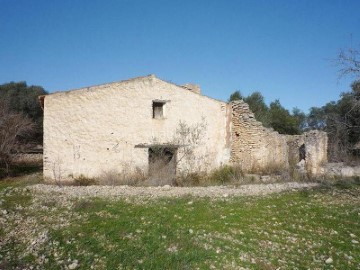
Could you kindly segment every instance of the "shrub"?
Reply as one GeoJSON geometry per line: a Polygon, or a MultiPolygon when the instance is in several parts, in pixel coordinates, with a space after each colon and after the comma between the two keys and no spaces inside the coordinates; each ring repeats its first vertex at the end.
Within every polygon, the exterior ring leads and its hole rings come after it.
{"type": "Polygon", "coordinates": [[[81,186],[88,186],[97,184],[96,180],[92,178],[87,177],[83,175],[78,176],[80,177],[74,178],[74,185],[81,186]]]}
{"type": "Polygon", "coordinates": [[[237,169],[239,168],[237,167],[232,166],[226,165],[214,170],[209,174],[208,179],[209,177],[209,182],[212,183],[223,184],[231,182],[235,182],[235,180],[239,180],[243,175],[241,170],[237,169]]]}
{"type": "Polygon", "coordinates": [[[186,187],[187,186],[203,186],[204,184],[205,181],[206,183],[207,175],[204,173],[199,172],[195,172],[193,173],[183,174],[177,177],[174,182],[173,184],[176,186],[186,187]]]}

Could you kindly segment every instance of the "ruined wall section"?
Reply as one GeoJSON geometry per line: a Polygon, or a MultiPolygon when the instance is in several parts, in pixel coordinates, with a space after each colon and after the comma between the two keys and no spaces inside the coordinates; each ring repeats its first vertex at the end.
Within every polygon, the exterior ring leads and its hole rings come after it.
{"type": "Polygon", "coordinates": [[[232,139],[231,157],[230,159],[233,164],[239,164],[245,172],[264,172],[276,169],[288,169],[288,149],[286,136],[265,127],[259,122],[255,118],[254,114],[250,110],[248,104],[241,100],[239,101],[234,101],[230,103],[232,110],[232,131],[231,129],[232,139]]]}
{"type": "Polygon", "coordinates": [[[305,161],[306,167],[307,172],[313,175],[319,175],[324,173],[323,167],[327,162],[327,154],[328,138],[326,132],[314,130],[304,134],[306,157],[305,161]]]}
{"type": "MultiPolygon", "coordinates": [[[[300,162],[302,158],[301,159],[300,153],[300,149],[304,144],[305,146],[305,136],[303,135],[287,135],[288,153],[289,163],[291,167],[293,167],[300,162]]],[[[305,154],[306,156],[306,149],[304,149],[305,154]]]]}
{"type": "Polygon", "coordinates": [[[287,136],[288,145],[289,149],[289,160],[290,166],[294,166],[302,161],[301,152],[300,148],[303,147],[304,155],[305,153],[304,159],[306,172],[314,176],[323,174],[324,170],[323,166],[327,163],[327,152],[328,138],[326,132],[312,130],[301,135],[287,136]]]}

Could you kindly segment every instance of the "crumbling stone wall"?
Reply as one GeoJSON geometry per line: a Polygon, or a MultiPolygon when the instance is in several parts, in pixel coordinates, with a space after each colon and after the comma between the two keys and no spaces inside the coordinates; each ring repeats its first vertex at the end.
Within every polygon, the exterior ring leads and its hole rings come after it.
{"type": "Polygon", "coordinates": [[[269,128],[265,128],[261,123],[256,120],[248,105],[243,100],[235,101],[230,103],[232,111],[232,128],[231,132],[232,136],[231,161],[233,164],[237,164],[241,166],[245,172],[270,172],[275,169],[280,169],[285,170],[296,165],[304,158],[306,172],[312,175],[324,174],[322,166],[327,162],[327,133],[319,131],[312,131],[299,135],[283,135],[269,128]]]}
{"type": "Polygon", "coordinates": [[[324,173],[323,169],[323,165],[327,162],[327,152],[328,138],[326,133],[320,131],[314,130],[304,134],[305,139],[305,143],[306,159],[305,157],[306,170],[312,175],[318,175],[324,173]]]}
{"type": "MultiPolygon", "coordinates": [[[[289,135],[287,136],[288,152],[289,162],[290,166],[294,166],[299,163],[302,159],[302,158],[300,155],[301,150],[299,149],[303,146],[305,146],[305,136],[303,135],[289,135]]],[[[303,149],[305,153],[305,158],[306,156],[306,146],[305,149],[303,149]]]]}
{"type": "Polygon", "coordinates": [[[288,150],[286,136],[280,134],[271,129],[263,127],[261,123],[256,120],[254,115],[250,110],[248,104],[241,100],[230,102],[232,110],[232,128],[231,132],[232,136],[232,142],[231,155],[230,159],[232,163],[240,165],[245,172],[264,172],[276,169],[287,169],[289,164],[288,161],[288,150]]]}

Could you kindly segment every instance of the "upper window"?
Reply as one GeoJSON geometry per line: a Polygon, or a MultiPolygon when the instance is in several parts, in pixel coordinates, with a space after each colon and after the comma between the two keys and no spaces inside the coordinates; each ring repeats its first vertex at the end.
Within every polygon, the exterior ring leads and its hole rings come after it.
{"type": "Polygon", "coordinates": [[[157,101],[153,101],[153,118],[156,119],[163,119],[164,117],[164,106],[165,102],[157,101]]]}

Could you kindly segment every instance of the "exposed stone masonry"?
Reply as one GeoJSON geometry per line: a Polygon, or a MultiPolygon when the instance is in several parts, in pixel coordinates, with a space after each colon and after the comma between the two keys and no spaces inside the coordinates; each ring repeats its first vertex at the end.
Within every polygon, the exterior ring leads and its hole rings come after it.
{"type": "Polygon", "coordinates": [[[286,169],[288,166],[288,150],[286,141],[286,137],[271,129],[263,127],[261,123],[256,120],[254,115],[250,110],[248,105],[243,100],[231,102],[232,112],[232,137],[231,162],[237,164],[241,165],[243,170],[252,172],[268,170],[272,170],[276,168],[286,169]]]}
{"type": "Polygon", "coordinates": [[[323,166],[327,161],[327,133],[319,131],[312,131],[299,135],[282,135],[270,128],[266,128],[259,122],[255,118],[248,105],[243,100],[230,102],[232,109],[232,135],[231,160],[232,164],[239,164],[244,171],[253,172],[265,172],[275,170],[284,169],[295,166],[303,159],[305,166],[306,172],[312,175],[318,175],[323,173],[323,166]]]}

